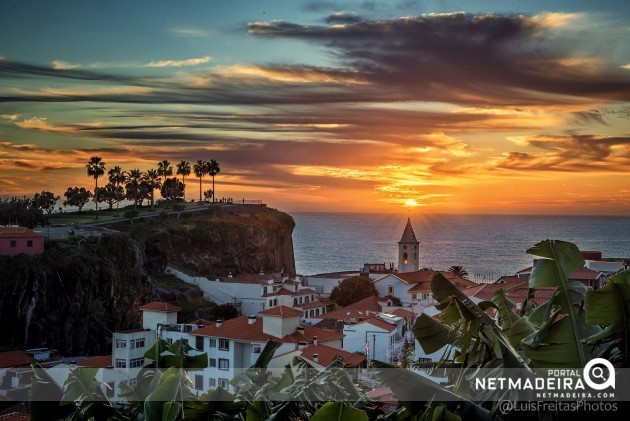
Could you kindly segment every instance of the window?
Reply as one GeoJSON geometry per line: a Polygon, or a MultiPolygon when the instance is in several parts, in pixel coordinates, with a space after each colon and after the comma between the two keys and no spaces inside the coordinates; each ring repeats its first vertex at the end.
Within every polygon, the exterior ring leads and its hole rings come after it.
{"type": "Polygon", "coordinates": [[[309,303],[309,296],[305,296],[304,301],[305,299],[305,303],[309,303]]]}
{"type": "Polygon", "coordinates": [[[403,255],[403,264],[406,265],[408,264],[408,256],[407,252],[404,252],[403,255]]]}
{"type": "Polygon", "coordinates": [[[219,362],[219,367],[218,365],[219,370],[229,370],[229,361],[230,360],[221,358],[217,361],[219,362]]]}
{"type": "Polygon", "coordinates": [[[145,346],[145,339],[143,338],[140,339],[130,340],[130,347],[131,349],[135,349],[144,348],[145,346]]]}
{"type": "Polygon", "coordinates": [[[417,253],[418,252],[414,253],[414,263],[417,263],[418,261],[418,257],[417,253]]]}
{"type": "Polygon", "coordinates": [[[203,375],[201,375],[197,374],[196,376],[195,374],[195,389],[199,390],[203,390],[203,375]]]}
{"type": "Polygon", "coordinates": [[[407,250],[407,245],[403,245],[403,250],[407,250]]]}
{"type": "Polygon", "coordinates": [[[10,246],[11,248],[15,248],[16,246],[16,240],[11,240],[10,242],[10,246]]]}
{"type": "Polygon", "coordinates": [[[412,293],[412,300],[417,300],[417,293],[412,293]]]}
{"type": "Polygon", "coordinates": [[[320,312],[319,308],[317,308],[315,312],[315,315],[318,316],[319,316],[320,312]]]}
{"type": "Polygon", "coordinates": [[[216,359],[214,358],[209,358],[209,367],[216,367],[217,363],[216,364],[216,359]]]}
{"type": "Polygon", "coordinates": [[[315,301],[314,296],[315,295],[311,295],[311,301],[315,301]]]}
{"type": "Polygon", "coordinates": [[[422,293],[422,299],[424,300],[428,299],[428,293],[422,293]]]}
{"type": "Polygon", "coordinates": [[[131,359],[130,362],[130,368],[134,368],[141,367],[144,365],[144,358],[138,358],[134,359],[131,359]]]}
{"type": "Polygon", "coordinates": [[[209,347],[212,348],[216,348],[216,339],[212,338],[210,338],[209,341],[209,347]]]}
{"type": "Polygon", "coordinates": [[[261,345],[255,345],[257,344],[253,345],[253,353],[257,354],[261,353],[261,345]]]}
{"type": "Polygon", "coordinates": [[[274,299],[273,301],[273,305],[276,306],[277,306],[277,299],[274,299]]]}
{"type": "Polygon", "coordinates": [[[167,343],[170,345],[172,345],[173,341],[173,339],[171,338],[166,338],[167,343]]]}
{"type": "Polygon", "coordinates": [[[294,307],[298,305],[298,299],[296,298],[294,298],[293,303],[294,307]]]}
{"type": "Polygon", "coordinates": [[[209,381],[209,386],[212,388],[216,388],[216,379],[214,378],[210,378],[209,381]]]}
{"type": "Polygon", "coordinates": [[[310,310],[310,317],[313,317],[314,315],[314,310],[310,310]]]}
{"type": "Polygon", "coordinates": [[[126,368],[126,360],[122,359],[116,359],[116,368],[126,368]]]}
{"type": "Polygon", "coordinates": [[[269,307],[273,307],[273,301],[271,298],[269,301],[269,307]]]}
{"type": "Polygon", "coordinates": [[[303,299],[300,295],[299,300],[299,304],[302,304],[303,303],[303,299]]]}
{"type": "Polygon", "coordinates": [[[267,287],[265,287],[267,286],[263,287],[263,295],[267,294],[267,287]]]}
{"type": "Polygon", "coordinates": [[[128,341],[119,339],[117,340],[116,341],[116,348],[120,349],[122,348],[126,348],[127,346],[127,342],[128,341]]]}
{"type": "Polygon", "coordinates": [[[393,295],[394,291],[394,286],[392,285],[388,285],[388,290],[387,288],[388,294],[389,295],[393,295]]]}
{"type": "Polygon", "coordinates": [[[227,390],[229,386],[229,380],[224,378],[220,378],[218,379],[219,383],[219,386],[222,388],[227,390]]]}
{"type": "Polygon", "coordinates": [[[204,337],[202,336],[196,336],[196,346],[197,350],[202,351],[204,350],[204,337]]]}
{"type": "Polygon", "coordinates": [[[229,340],[227,339],[219,339],[219,350],[229,350],[229,340]]]}
{"type": "Polygon", "coordinates": [[[33,247],[33,241],[31,240],[27,240],[27,247],[33,247]]]}

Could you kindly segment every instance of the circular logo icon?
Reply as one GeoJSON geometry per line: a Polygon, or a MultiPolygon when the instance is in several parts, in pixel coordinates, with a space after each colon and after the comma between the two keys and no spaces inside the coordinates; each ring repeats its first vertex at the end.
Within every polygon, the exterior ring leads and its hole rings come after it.
{"type": "Polygon", "coordinates": [[[584,368],[583,374],[584,380],[589,387],[596,390],[603,390],[609,387],[615,388],[615,371],[613,365],[608,360],[601,358],[596,358],[589,361],[584,368]],[[601,367],[602,364],[605,368],[605,369],[601,367]],[[597,382],[593,380],[597,378],[597,382]]]}

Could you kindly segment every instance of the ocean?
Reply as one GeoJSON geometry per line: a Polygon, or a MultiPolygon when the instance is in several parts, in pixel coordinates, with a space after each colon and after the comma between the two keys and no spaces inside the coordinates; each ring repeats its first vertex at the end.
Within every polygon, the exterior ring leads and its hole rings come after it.
{"type": "Polygon", "coordinates": [[[453,265],[463,265],[474,281],[492,281],[503,275],[512,274],[531,265],[533,257],[525,253],[528,248],[545,239],[555,239],[573,242],[582,250],[601,250],[604,257],[630,257],[630,217],[616,216],[538,216],[516,215],[430,215],[415,213],[407,215],[335,213],[291,213],[296,223],[293,238],[297,273],[304,275],[328,272],[361,269],[364,263],[398,263],[398,246],[407,218],[411,218],[413,227],[420,244],[420,266],[435,269],[447,269],[453,265]]]}

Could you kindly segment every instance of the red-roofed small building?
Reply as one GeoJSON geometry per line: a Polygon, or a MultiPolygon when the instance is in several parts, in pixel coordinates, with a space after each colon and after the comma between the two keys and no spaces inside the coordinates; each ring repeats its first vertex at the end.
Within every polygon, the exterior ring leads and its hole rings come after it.
{"type": "Polygon", "coordinates": [[[20,254],[37,255],[43,253],[44,249],[44,237],[28,228],[22,227],[8,227],[0,226],[0,256],[7,256],[20,254]]]}
{"type": "Polygon", "coordinates": [[[379,313],[379,314],[354,324],[346,324],[343,328],[344,337],[343,350],[350,352],[361,352],[368,356],[369,359],[374,359],[390,363],[395,362],[400,356],[404,344],[403,331],[403,326],[404,320],[400,317],[389,314],[379,313]]]}

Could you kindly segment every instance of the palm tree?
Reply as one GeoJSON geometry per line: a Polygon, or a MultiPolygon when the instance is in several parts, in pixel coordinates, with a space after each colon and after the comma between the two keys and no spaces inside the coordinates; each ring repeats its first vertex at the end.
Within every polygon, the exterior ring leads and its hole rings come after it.
{"type": "Polygon", "coordinates": [[[98,178],[104,175],[105,171],[105,164],[100,157],[91,157],[86,166],[88,176],[95,178],[95,193],[96,215],[96,219],[98,219],[98,193],[96,193],[98,188],[98,178]]]}
{"type": "Polygon", "coordinates": [[[127,198],[133,200],[134,204],[134,210],[137,209],[137,205],[139,198],[139,193],[140,183],[143,179],[143,173],[138,169],[133,169],[125,174],[126,182],[127,180],[126,187],[127,198]]]}
{"type": "Polygon", "coordinates": [[[185,203],[185,178],[191,174],[191,166],[190,162],[182,160],[176,165],[177,167],[177,173],[178,175],[182,175],[182,182],[184,186],[184,194],[183,199],[185,203]]]}
{"type": "Polygon", "coordinates": [[[159,177],[163,177],[165,179],[173,174],[173,168],[171,164],[168,160],[164,160],[160,162],[159,161],[158,166],[157,173],[159,177]]]}
{"type": "MultiPolygon", "coordinates": [[[[150,194],[151,206],[152,210],[154,207],[154,190],[161,188],[162,183],[161,185],[159,171],[160,170],[150,169],[146,172],[144,179],[146,183],[150,190],[150,194]]],[[[162,162],[168,162],[167,160],[162,162]]],[[[171,168],[171,174],[172,172],[172,166],[171,168]]]]}
{"type": "MultiPolygon", "coordinates": [[[[127,179],[126,173],[124,172],[120,166],[115,166],[108,171],[109,182],[113,184],[117,187],[121,186],[125,184],[127,179]]],[[[117,215],[118,213],[120,200],[117,200],[117,215]]]]}
{"type": "Polygon", "coordinates": [[[193,171],[196,176],[199,177],[199,201],[201,204],[202,200],[202,180],[203,176],[207,174],[208,163],[207,162],[202,160],[198,160],[196,164],[193,165],[193,171]]]}
{"type": "Polygon", "coordinates": [[[460,265],[454,265],[449,268],[448,271],[464,279],[468,279],[469,274],[468,273],[466,269],[464,269],[464,267],[460,265]]]}
{"type": "Polygon", "coordinates": [[[219,173],[220,172],[220,168],[219,163],[215,160],[210,160],[212,161],[206,163],[207,167],[205,172],[211,176],[212,178],[212,187],[213,195],[212,202],[215,202],[216,193],[215,188],[214,181],[215,175],[219,173]]]}

